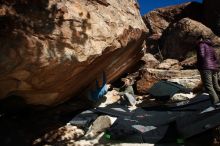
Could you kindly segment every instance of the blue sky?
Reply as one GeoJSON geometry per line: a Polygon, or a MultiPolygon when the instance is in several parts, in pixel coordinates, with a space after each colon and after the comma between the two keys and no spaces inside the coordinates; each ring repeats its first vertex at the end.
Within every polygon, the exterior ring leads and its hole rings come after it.
{"type": "Polygon", "coordinates": [[[187,2],[193,1],[202,2],[202,0],[138,0],[138,1],[140,5],[141,15],[143,15],[152,10],[156,8],[164,7],[165,6],[174,5],[187,2]]]}

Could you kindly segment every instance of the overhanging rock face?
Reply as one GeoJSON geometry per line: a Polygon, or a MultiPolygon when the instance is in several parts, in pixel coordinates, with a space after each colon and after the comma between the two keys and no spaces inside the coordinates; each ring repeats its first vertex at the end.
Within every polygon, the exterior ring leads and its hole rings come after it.
{"type": "Polygon", "coordinates": [[[18,0],[9,2],[5,0],[0,7],[0,19],[2,26],[0,29],[1,44],[0,55],[0,99],[4,99],[11,95],[16,95],[24,98],[26,103],[34,105],[55,105],[63,102],[81,92],[97,79],[101,77],[102,73],[105,72],[108,81],[116,79],[141,57],[141,45],[144,39],[145,35],[148,31],[143,22],[136,4],[134,0],[122,0],[124,1],[110,0],[103,1],[95,0],[71,0],[67,1],[51,0],[18,0]]]}

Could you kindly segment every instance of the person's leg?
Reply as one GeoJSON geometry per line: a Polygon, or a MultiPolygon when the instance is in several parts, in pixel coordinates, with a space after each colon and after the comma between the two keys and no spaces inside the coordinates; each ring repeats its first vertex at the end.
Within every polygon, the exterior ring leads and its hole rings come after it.
{"type": "Polygon", "coordinates": [[[215,104],[220,101],[219,100],[217,93],[216,93],[214,88],[213,86],[212,75],[212,71],[210,70],[204,70],[200,71],[200,72],[202,80],[203,83],[205,88],[208,92],[213,104],[215,104]]]}
{"type": "Polygon", "coordinates": [[[213,78],[212,76],[213,80],[213,84],[214,88],[218,95],[219,93],[220,95],[220,87],[218,81],[218,72],[213,72],[213,78]]]}
{"type": "Polygon", "coordinates": [[[129,102],[132,106],[136,104],[136,100],[134,96],[128,93],[125,93],[125,97],[129,102]]]}

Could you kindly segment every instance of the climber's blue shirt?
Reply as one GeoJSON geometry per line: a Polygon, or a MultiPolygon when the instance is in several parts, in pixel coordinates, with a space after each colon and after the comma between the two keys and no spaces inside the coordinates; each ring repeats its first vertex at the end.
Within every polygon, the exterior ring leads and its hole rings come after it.
{"type": "Polygon", "coordinates": [[[97,101],[103,97],[107,92],[108,88],[107,89],[106,78],[105,73],[103,73],[102,82],[101,88],[100,86],[99,88],[98,81],[97,79],[96,82],[96,89],[91,90],[90,93],[89,98],[94,101],[97,101]]]}

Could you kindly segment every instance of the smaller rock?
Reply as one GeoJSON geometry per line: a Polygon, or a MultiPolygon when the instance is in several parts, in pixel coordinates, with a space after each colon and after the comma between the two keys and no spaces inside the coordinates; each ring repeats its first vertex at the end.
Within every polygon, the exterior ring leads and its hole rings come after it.
{"type": "Polygon", "coordinates": [[[93,125],[91,129],[92,133],[95,135],[99,134],[100,133],[105,132],[103,131],[111,126],[111,121],[109,117],[107,116],[101,116],[99,117],[94,121],[92,125],[93,125]]]}
{"type": "Polygon", "coordinates": [[[114,90],[112,90],[112,91],[108,91],[105,96],[105,101],[101,103],[99,103],[101,104],[97,106],[102,107],[106,107],[106,106],[117,102],[118,100],[119,102],[120,96],[113,93],[118,92],[114,90]]]}
{"type": "Polygon", "coordinates": [[[180,70],[184,68],[178,63],[179,64],[176,64],[170,67],[170,70],[180,70]]]}
{"type": "Polygon", "coordinates": [[[196,96],[194,95],[196,94],[191,93],[187,94],[183,93],[179,93],[175,94],[172,98],[171,96],[171,101],[183,101],[191,99],[196,96]]]}
{"type": "Polygon", "coordinates": [[[102,133],[108,128],[109,128],[116,119],[109,116],[101,116],[99,117],[95,120],[90,128],[90,129],[85,136],[87,140],[88,139],[95,138],[97,136],[102,133]]]}
{"type": "Polygon", "coordinates": [[[148,68],[154,68],[159,65],[160,62],[159,62],[152,54],[148,53],[144,55],[141,60],[145,62],[145,67],[148,68]]]}
{"type": "Polygon", "coordinates": [[[193,69],[191,68],[196,68],[197,58],[196,56],[192,56],[192,57],[187,58],[180,63],[180,64],[183,68],[187,68],[188,70],[188,68],[193,69]]]}
{"type": "Polygon", "coordinates": [[[172,66],[177,65],[178,65],[179,61],[174,59],[167,59],[165,60],[161,63],[159,64],[157,68],[160,69],[164,69],[168,70],[171,69],[172,66]]]}
{"type": "Polygon", "coordinates": [[[199,85],[201,81],[200,75],[197,75],[197,76],[185,78],[178,78],[170,79],[167,81],[175,82],[182,85],[187,88],[192,89],[193,89],[199,85]]]}

